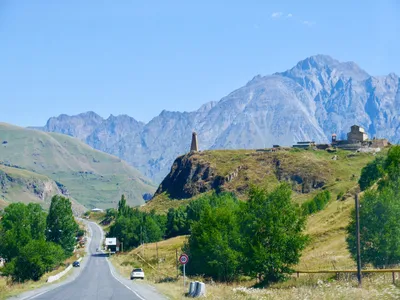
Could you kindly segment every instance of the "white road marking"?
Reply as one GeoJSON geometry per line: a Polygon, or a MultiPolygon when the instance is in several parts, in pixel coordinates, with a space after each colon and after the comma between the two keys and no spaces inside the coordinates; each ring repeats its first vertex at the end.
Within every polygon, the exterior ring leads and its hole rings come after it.
{"type": "MultiPolygon", "coordinates": [[[[115,276],[110,266],[111,265],[109,265],[110,271],[112,276],[119,282],[131,291],[139,298],[142,300],[147,300],[143,298],[135,291],[121,281],[115,276]]],[[[106,259],[108,263],[109,264],[111,263],[109,261],[107,257],[106,259]]]]}
{"type": "MultiPolygon", "coordinates": [[[[136,296],[142,300],[146,300],[146,299],[140,296],[136,291],[132,289],[117,278],[114,274],[110,265],[111,264],[107,257],[106,256],[106,260],[108,264],[109,268],[111,274],[114,278],[115,279],[123,285],[128,289],[133,292],[136,296]]],[[[101,237],[100,243],[102,243],[104,238],[103,231],[100,226],[97,223],[91,222],[96,225],[100,231],[101,237]]],[[[104,253],[103,250],[102,252],[104,253]]]]}

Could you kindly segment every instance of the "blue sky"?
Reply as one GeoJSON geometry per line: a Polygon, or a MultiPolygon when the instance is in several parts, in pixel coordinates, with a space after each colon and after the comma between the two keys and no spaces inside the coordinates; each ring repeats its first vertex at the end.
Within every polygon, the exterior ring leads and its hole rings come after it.
{"type": "Polygon", "coordinates": [[[366,1],[204,1],[192,1],[64,0],[51,1],[37,0],[0,0],[0,121],[22,126],[43,125],[49,117],[63,113],[74,114],[92,110],[103,116],[126,114],[146,122],[164,110],[193,111],[207,101],[216,101],[243,85],[257,74],[265,75],[291,68],[300,60],[315,54],[326,54],[343,61],[353,60],[372,75],[383,75],[393,72],[400,74],[400,38],[400,5],[396,0],[366,1]]]}

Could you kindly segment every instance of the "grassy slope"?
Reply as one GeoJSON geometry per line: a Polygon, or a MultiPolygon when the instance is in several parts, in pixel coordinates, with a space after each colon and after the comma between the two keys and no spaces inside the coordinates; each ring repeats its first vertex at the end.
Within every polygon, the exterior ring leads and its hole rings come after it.
{"type": "Polygon", "coordinates": [[[48,177],[61,183],[66,186],[71,196],[79,202],[89,208],[97,206],[103,208],[115,206],[123,192],[132,206],[144,203],[141,196],[145,192],[153,192],[155,188],[150,181],[143,176],[135,169],[116,157],[95,150],[76,139],[68,136],[54,133],[47,133],[23,128],[3,123],[0,123],[0,143],[7,140],[7,144],[1,144],[0,161],[21,167],[28,170],[48,177]]]}

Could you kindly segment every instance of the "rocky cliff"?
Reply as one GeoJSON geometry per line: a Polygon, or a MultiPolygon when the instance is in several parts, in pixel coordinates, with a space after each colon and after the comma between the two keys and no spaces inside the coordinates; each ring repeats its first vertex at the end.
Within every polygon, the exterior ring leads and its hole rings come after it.
{"type": "MultiPolygon", "coordinates": [[[[58,194],[70,197],[68,190],[66,188],[50,178],[18,167],[0,163],[0,208],[1,208],[13,202],[22,202],[26,203],[33,202],[38,203],[45,209],[49,208],[50,203],[53,196],[58,194]]],[[[71,199],[73,211],[77,215],[82,213],[87,209],[81,205],[73,199],[71,199]]]]}
{"type": "Polygon", "coordinates": [[[334,154],[321,150],[284,149],[274,152],[247,150],[221,150],[197,152],[192,152],[179,157],[175,160],[169,173],[162,182],[155,193],[155,200],[160,194],[165,193],[172,199],[188,199],[200,194],[210,191],[232,191],[240,197],[245,197],[249,187],[253,184],[272,187],[281,182],[290,182],[296,198],[303,199],[309,198],[308,194],[327,188],[335,193],[346,192],[357,184],[361,168],[374,158],[373,153],[365,153],[351,154],[346,151],[340,151],[334,154]]]}

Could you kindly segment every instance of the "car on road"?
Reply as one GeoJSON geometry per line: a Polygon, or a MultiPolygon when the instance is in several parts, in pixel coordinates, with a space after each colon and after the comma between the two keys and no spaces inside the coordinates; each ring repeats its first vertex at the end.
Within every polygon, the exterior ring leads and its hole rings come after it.
{"type": "Polygon", "coordinates": [[[80,262],[78,261],[74,261],[73,263],[73,267],[80,267],[80,262]]]}
{"type": "Polygon", "coordinates": [[[133,269],[130,276],[131,280],[136,279],[144,279],[144,272],[142,268],[137,268],[133,269]]]}

